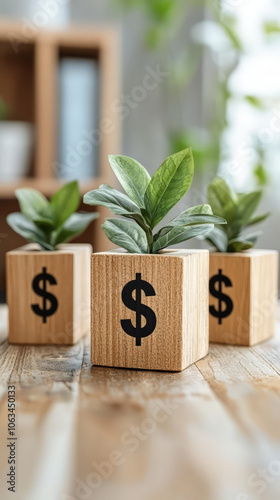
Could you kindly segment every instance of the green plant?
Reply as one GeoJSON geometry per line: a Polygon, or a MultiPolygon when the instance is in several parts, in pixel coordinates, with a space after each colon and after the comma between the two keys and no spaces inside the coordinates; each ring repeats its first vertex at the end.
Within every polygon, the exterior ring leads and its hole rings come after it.
{"type": "Polygon", "coordinates": [[[126,195],[107,185],[101,185],[99,189],[87,193],[84,197],[84,203],[91,205],[102,205],[109,208],[115,214],[131,220],[108,218],[102,226],[106,235],[113,243],[122,247],[131,253],[156,253],[169,246],[177,244],[199,235],[206,234],[214,228],[214,224],[222,224],[227,223],[224,219],[214,216],[210,205],[201,205],[187,209],[154,234],[153,231],[157,225],[180,200],[189,189],[193,178],[194,164],[191,149],[188,148],[167,158],[159,168],[152,178],[141,164],[132,158],[116,155],[109,156],[109,162],[117,178],[126,192],[126,195]]]}
{"type": "Polygon", "coordinates": [[[7,113],[7,107],[5,103],[5,102],[1,96],[0,97],[0,121],[6,119],[7,113]]]}
{"type": "Polygon", "coordinates": [[[73,181],[65,185],[51,197],[50,203],[38,190],[25,188],[16,190],[15,194],[19,202],[21,212],[9,214],[7,218],[7,222],[12,229],[30,242],[36,242],[44,249],[49,251],[56,250],[58,245],[70,240],[82,233],[88,226],[92,220],[96,219],[100,215],[96,212],[92,213],[75,213],[80,203],[81,198],[77,181],[73,181]]]}
{"type": "Polygon", "coordinates": [[[208,185],[208,202],[212,207],[216,214],[227,219],[227,225],[220,228],[215,227],[213,231],[205,238],[214,245],[219,252],[238,252],[252,248],[256,244],[257,239],[261,232],[250,233],[244,234],[244,230],[265,220],[269,215],[269,213],[253,216],[261,200],[262,194],[261,190],[252,191],[248,193],[237,193],[221,178],[217,177],[208,185]]]}

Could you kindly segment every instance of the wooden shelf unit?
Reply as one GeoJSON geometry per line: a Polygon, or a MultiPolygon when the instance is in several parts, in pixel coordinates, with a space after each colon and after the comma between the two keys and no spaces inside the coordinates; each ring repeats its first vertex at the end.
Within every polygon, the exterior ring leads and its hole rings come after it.
{"type": "MultiPolygon", "coordinates": [[[[4,253],[23,243],[23,239],[13,233],[7,225],[5,219],[9,212],[19,210],[14,194],[15,189],[19,187],[32,187],[41,191],[49,198],[63,183],[55,177],[54,165],[58,160],[57,156],[58,146],[57,140],[58,120],[58,79],[59,63],[62,57],[74,57],[91,58],[98,61],[100,78],[99,127],[101,131],[110,125],[110,130],[103,133],[99,148],[98,177],[85,182],[80,185],[82,195],[89,190],[97,188],[102,183],[113,184],[114,180],[108,161],[108,154],[120,153],[120,127],[118,115],[114,110],[112,104],[119,96],[120,71],[119,56],[119,41],[118,30],[112,28],[80,27],[73,27],[62,30],[39,30],[28,37],[24,35],[23,26],[19,23],[0,21],[0,94],[8,104],[11,112],[8,119],[28,121],[34,124],[36,138],[33,159],[28,177],[14,182],[0,182],[0,290],[4,288],[4,253]],[[14,40],[19,40],[16,52],[13,44],[14,40]]],[[[78,241],[88,242],[92,244],[95,251],[107,250],[111,247],[101,228],[101,219],[108,215],[106,209],[99,206],[100,217],[78,241]]],[[[83,205],[82,210],[91,209],[83,205]]]]}

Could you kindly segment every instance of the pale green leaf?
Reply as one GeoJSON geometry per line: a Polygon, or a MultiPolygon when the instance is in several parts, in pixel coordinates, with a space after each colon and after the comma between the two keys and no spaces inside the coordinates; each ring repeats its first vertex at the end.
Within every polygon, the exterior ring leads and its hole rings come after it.
{"type": "Polygon", "coordinates": [[[213,230],[214,226],[213,224],[204,224],[204,225],[181,227],[173,227],[170,231],[159,238],[153,243],[152,248],[152,253],[157,253],[162,249],[170,246],[175,245],[188,240],[195,237],[199,236],[204,235],[213,230]]]}
{"type": "Polygon", "coordinates": [[[99,217],[98,212],[93,212],[91,213],[75,213],[71,215],[59,229],[59,230],[53,233],[52,238],[52,244],[55,246],[68,241],[78,236],[84,232],[92,221],[99,217]]]}
{"type": "Polygon", "coordinates": [[[30,242],[35,242],[39,244],[43,248],[47,250],[54,250],[53,246],[49,243],[45,241],[45,235],[33,222],[20,212],[16,212],[8,215],[7,220],[8,225],[18,234],[30,242]]]}
{"type": "Polygon", "coordinates": [[[131,199],[135,203],[140,207],[144,207],[144,195],[149,184],[150,180],[150,176],[144,167],[140,163],[133,159],[129,157],[118,155],[109,155],[109,161],[112,168],[117,178],[127,194],[131,199]]]}
{"type": "Polygon", "coordinates": [[[116,245],[121,247],[125,249],[130,253],[139,253],[144,254],[148,252],[148,246],[147,241],[146,234],[143,229],[134,222],[126,220],[121,219],[107,218],[102,226],[102,227],[108,239],[116,245]]]}
{"type": "Polygon", "coordinates": [[[20,207],[22,214],[32,221],[42,218],[49,221],[51,224],[54,220],[54,215],[51,208],[50,204],[46,197],[38,191],[34,189],[28,188],[23,188],[15,190],[15,194],[19,202],[20,207]]]}
{"type": "Polygon", "coordinates": [[[218,251],[223,252],[227,252],[228,240],[226,233],[216,226],[206,237],[205,239],[211,243],[218,251]]]}

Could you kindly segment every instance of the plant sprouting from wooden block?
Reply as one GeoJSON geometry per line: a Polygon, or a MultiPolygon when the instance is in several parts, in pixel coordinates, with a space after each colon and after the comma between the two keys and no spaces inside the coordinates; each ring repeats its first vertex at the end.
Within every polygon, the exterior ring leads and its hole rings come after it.
{"type": "Polygon", "coordinates": [[[9,214],[7,218],[7,222],[12,229],[30,242],[36,242],[45,250],[56,250],[59,245],[74,238],[82,233],[88,226],[92,220],[96,219],[100,215],[96,212],[90,213],[83,213],[77,212],[81,199],[77,180],[65,185],[55,193],[49,202],[45,196],[35,189],[24,188],[15,190],[15,194],[19,202],[21,212],[9,214]]]}
{"type": "Polygon", "coordinates": [[[222,224],[226,223],[225,219],[213,215],[211,207],[207,205],[201,205],[187,209],[155,233],[155,228],[168,213],[181,199],[189,189],[193,178],[194,164],[191,149],[188,148],[167,158],[159,168],[152,178],[144,167],[134,159],[118,155],[109,155],[109,162],[115,174],[127,194],[125,194],[107,185],[102,185],[96,190],[87,193],[84,197],[84,203],[91,205],[101,205],[109,208],[113,214],[124,218],[107,218],[102,226],[107,237],[115,244],[125,249],[130,253],[155,254],[167,247],[178,244],[196,236],[203,235],[213,230],[215,224],[222,224]]]}
{"type": "Polygon", "coordinates": [[[247,229],[265,220],[269,215],[269,213],[258,215],[254,214],[261,200],[262,194],[261,190],[252,191],[247,193],[237,193],[221,178],[217,177],[208,185],[208,201],[217,215],[226,218],[228,224],[220,228],[215,227],[213,231],[205,237],[219,252],[238,252],[252,248],[256,244],[258,236],[262,234],[261,232],[246,232],[247,229]]]}

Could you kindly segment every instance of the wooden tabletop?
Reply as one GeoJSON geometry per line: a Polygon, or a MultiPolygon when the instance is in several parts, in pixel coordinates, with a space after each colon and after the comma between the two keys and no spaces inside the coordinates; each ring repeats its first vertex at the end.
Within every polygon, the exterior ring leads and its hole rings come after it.
{"type": "Polygon", "coordinates": [[[4,305],[0,310],[1,345],[0,350],[1,406],[0,494],[1,500],[13,498],[24,500],[247,500],[253,499],[280,500],[280,316],[279,312],[276,335],[272,340],[252,348],[227,346],[211,344],[209,356],[180,373],[154,372],[92,367],[90,363],[88,338],[73,347],[48,346],[32,347],[15,346],[7,344],[7,311],[4,305]],[[16,471],[17,493],[13,494],[7,491],[8,427],[7,384],[16,384],[16,471]]]}

